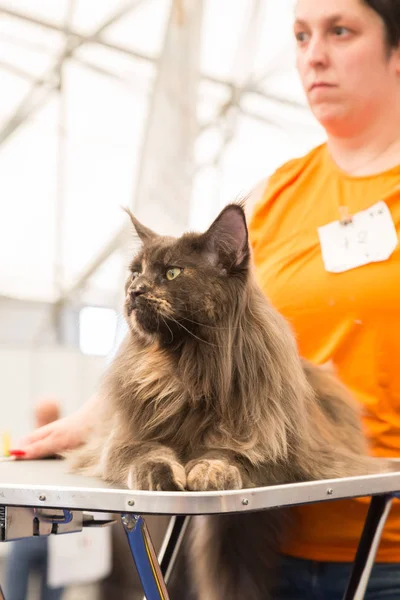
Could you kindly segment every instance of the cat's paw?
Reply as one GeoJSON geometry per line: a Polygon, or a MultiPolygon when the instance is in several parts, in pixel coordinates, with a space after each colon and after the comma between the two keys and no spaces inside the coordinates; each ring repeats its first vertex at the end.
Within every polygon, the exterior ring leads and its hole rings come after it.
{"type": "Polygon", "coordinates": [[[186,475],[184,467],[176,461],[160,460],[149,459],[131,467],[128,473],[127,484],[129,489],[157,491],[183,491],[186,487],[186,475]]]}
{"type": "Polygon", "coordinates": [[[226,461],[215,459],[202,459],[187,466],[187,489],[194,491],[229,490],[234,489],[241,489],[243,486],[242,478],[239,470],[236,466],[228,464],[226,461]]]}

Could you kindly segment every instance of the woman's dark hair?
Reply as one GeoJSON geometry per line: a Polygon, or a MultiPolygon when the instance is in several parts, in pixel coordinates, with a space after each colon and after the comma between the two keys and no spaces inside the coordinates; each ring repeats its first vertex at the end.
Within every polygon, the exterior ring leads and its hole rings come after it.
{"type": "Polygon", "coordinates": [[[400,0],[362,0],[364,4],[368,5],[373,10],[380,16],[384,23],[386,31],[387,41],[390,48],[397,48],[400,43],[400,0]]]}

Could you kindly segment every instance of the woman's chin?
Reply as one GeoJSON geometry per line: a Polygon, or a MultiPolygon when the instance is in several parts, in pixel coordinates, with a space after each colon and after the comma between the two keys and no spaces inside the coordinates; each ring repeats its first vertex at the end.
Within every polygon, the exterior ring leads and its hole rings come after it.
{"type": "Polygon", "coordinates": [[[346,124],[349,119],[344,110],[343,107],[328,102],[324,103],[319,103],[309,104],[313,114],[319,123],[328,133],[330,132],[333,134],[337,133],[338,135],[347,128],[346,124]]]}

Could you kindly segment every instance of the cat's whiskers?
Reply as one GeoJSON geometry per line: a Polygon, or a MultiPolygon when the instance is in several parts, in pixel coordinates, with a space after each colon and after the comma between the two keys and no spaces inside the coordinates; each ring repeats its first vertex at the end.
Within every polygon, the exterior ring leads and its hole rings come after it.
{"type": "Polygon", "coordinates": [[[181,327],[186,331],[193,337],[206,344],[216,347],[220,347],[222,348],[223,346],[209,342],[208,341],[203,339],[196,335],[188,329],[181,323],[179,322],[171,316],[167,317],[177,324],[177,325],[181,327]]]}
{"type": "Polygon", "coordinates": [[[184,320],[194,324],[212,329],[226,330],[230,329],[232,330],[237,329],[241,329],[241,327],[224,327],[216,325],[210,325],[195,321],[186,317],[180,317],[184,320]]]}
{"type": "Polygon", "coordinates": [[[158,332],[160,328],[160,322],[159,315],[160,317],[159,313],[156,313],[157,327],[158,332]]]}
{"type": "Polygon", "coordinates": [[[171,334],[171,343],[173,340],[173,333],[171,329],[168,325],[164,317],[160,314],[160,316],[162,320],[170,332],[171,334]]]}
{"type": "Polygon", "coordinates": [[[160,298],[151,294],[147,294],[146,296],[146,300],[150,303],[156,305],[159,312],[161,314],[162,310],[164,312],[164,316],[169,317],[169,315],[172,310],[172,308],[170,302],[163,298],[160,298]]]}
{"type": "MultiPolygon", "coordinates": [[[[210,325],[203,323],[194,321],[187,317],[180,317],[183,318],[183,319],[198,325],[200,325],[204,327],[214,328],[223,330],[234,329],[239,329],[242,327],[229,327],[231,326],[224,327],[216,325],[210,325]]],[[[204,308],[202,307],[196,310],[191,310],[190,314],[190,318],[197,314],[200,313],[204,313],[204,308]]]]}
{"type": "Polygon", "coordinates": [[[146,298],[149,302],[154,304],[158,308],[155,312],[157,321],[157,328],[159,331],[160,318],[168,329],[171,335],[171,342],[173,342],[173,333],[171,329],[166,321],[165,317],[173,319],[170,314],[170,312],[162,314],[162,310],[166,308],[166,307],[170,309],[172,308],[169,302],[165,300],[162,300],[153,295],[148,294],[146,298]]]}

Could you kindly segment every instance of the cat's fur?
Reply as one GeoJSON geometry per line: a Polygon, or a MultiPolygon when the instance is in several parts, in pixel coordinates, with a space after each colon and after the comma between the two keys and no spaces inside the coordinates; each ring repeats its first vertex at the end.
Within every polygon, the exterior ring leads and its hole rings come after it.
{"type": "MultiPolygon", "coordinates": [[[[317,367],[300,359],[293,334],[284,318],[273,308],[255,281],[244,211],[240,204],[227,205],[205,234],[188,233],[178,239],[158,236],[130,216],[143,246],[131,265],[131,273],[126,284],[125,314],[130,332],[104,379],[103,407],[91,439],[74,456],[75,468],[134,489],[163,490],[220,490],[332,478],[375,472],[386,467],[369,457],[357,408],[345,388],[328,369],[317,367]],[[172,267],[184,269],[174,280],[167,280],[166,271],[172,267]]],[[[270,597],[271,574],[275,567],[273,557],[283,533],[279,510],[254,515],[198,517],[192,533],[194,575],[200,600],[265,600],[270,597]]]]}

